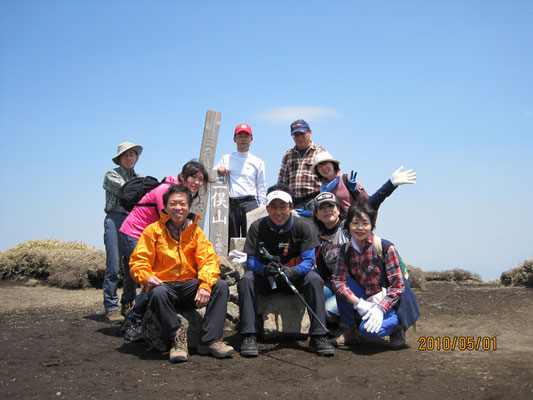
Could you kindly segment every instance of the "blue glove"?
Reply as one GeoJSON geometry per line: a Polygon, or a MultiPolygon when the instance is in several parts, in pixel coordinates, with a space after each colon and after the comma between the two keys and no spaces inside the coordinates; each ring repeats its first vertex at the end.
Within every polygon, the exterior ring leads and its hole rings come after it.
{"type": "Polygon", "coordinates": [[[356,192],[358,191],[356,178],[357,172],[354,172],[352,169],[350,176],[350,177],[347,182],[349,191],[352,192],[356,192]]]}
{"type": "Polygon", "coordinates": [[[306,216],[310,217],[312,216],[312,212],[307,210],[299,209],[295,209],[296,212],[301,216],[306,216]]]}

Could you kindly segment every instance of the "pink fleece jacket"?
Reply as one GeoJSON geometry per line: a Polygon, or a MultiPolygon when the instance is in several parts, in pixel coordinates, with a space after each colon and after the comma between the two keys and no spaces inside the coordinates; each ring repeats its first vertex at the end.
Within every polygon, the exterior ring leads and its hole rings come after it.
{"type": "Polygon", "coordinates": [[[149,192],[141,199],[139,203],[156,203],[160,214],[158,214],[153,206],[135,206],[124,221],[119,231],[133,238],[139,239],[144,229],[149,225],[159,220],[161,211],[164,209],[163,198],[164,193],[167,191],[171,183],[178,184],[179,180],[175,177],[170,176],[165,178],[165,182],[149,192]]]}

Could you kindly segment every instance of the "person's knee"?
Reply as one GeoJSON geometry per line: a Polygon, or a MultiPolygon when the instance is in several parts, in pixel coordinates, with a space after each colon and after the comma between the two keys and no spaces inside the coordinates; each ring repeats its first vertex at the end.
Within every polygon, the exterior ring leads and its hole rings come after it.
{"type": "Polygon", "coordinates": [[[253,273],[252,271],[248,271],[246,272],[245,272],[241,279],[239,281],[237,285],[238,290],[240,291],[251,286],[253,286],[254,282],[254,278],[253,273]]]}
{"type": "Polygon", "coordinates": [[[213,288],[215,290],[222,295],[224,295],[228,296],[229,294],[229,287],[226,281],[219,278],[218,279],[213,288]]]}
{"type": "Polygon", "coordinates": [[[312,287],[318,287],[322,288],[323,286],[323,279],[314,271],[309,271],[304,277],[304,281],[306,285],[308,285],[312,287]]]}
{"type": "Polygon", "coordinates": [[[161,299],[162,297],[166,296],[166,287],[163,285],[159,285],[161,286],[156,286],[150,289],[148,296],[150,301],[155,300],[161,299]]]}

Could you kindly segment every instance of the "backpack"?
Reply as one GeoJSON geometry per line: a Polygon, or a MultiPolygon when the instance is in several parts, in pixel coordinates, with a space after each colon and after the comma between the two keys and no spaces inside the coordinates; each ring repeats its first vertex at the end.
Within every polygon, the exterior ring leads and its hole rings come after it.
{"type": "MultiPolygon", "coordinates": [[[[416,297],[403,270],[406,267],[400,257],[400,263],[402,267],[402,275],[405,288],[403,293],[400,296],[399,302],[396,304],[395,309],[401,324],[405,330],[414,325],[416,331],[416,326],[415,324],[421,315],[416,297]]],[[[380,238],[374,234],[374,246],[379,258],[383,265],[385,265],[385,259],[388,249],[393,244],[390,242],[380,238]]],[[[349,251],[351,247],[351,242],[343,244],[340,251],[345,263],[348,267],[349,274],[351,277],[351,273],[349,269],[349,251]]],[[[385,268],[382,268],[382,282],[389,283],[386,273],[385,268]]]]}
{"type": "Polygon", "coordinates": [[[118,195],[118,199],[121,206],[129,212],[136,206],[153,207],[154,206],[159,216],[156,203],[139,203],[145,194],[154,189],[164,182],[166,178],[165,178],[160,182],[155,178],[151,176],[147,176],[145,177],[137,177],[125,183],[121,188],[118,195]]]}
{"type": "Polygon", "coordinates": [[[350,191],[348,183],[348,174],[343,174],[342,177],[343,182],[350,195],[352,202],[357,202],[361,197],[365,202],[369,197],[365,190],[360,183],[356,179],[357,185],[357,187],[355,192],[350,191]]]}

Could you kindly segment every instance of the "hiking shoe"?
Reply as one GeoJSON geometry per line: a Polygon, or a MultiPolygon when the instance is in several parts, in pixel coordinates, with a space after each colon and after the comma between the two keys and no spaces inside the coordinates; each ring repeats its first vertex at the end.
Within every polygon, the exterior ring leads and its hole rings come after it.
{"type": "Polygon", "coordinates": [[[360,341],[358,328],[356,326],[350,327],[346,330],[339,336],[330,340],[331,344],[337,347],[342,346],[348,346],[356,344],[360,341]]]}
{"type": "Polygon", "coordinates": [[[113,310],[105,313],[105,320],[106,322],[115,323],[120,323],[124,321],[124,318],[119,311],[120,310],[113,310]]]}
{"type": "Polygon", "coordinates": [[[405,337],[405,331],[403,327],[399,327],[395,332],[390,335],[389,339],[390,339],[389,343],[391,348],[396,349],[400,349],[405,348],[407,347],[405,337]]]}
{"type": "Polygon", "coordinates": [[[136,317],[132,317],[126,321],[126,325],[125,330],[124,339],[131,342],[138,342],[144,339],[143,335],[142,326],[142,319],[136,317]]]}
{"type": "Polygon", "coordinates": [[[254,334],[245,334],[243,337],[242,344],[241,342],[240,352],[241,356],[248,357],[257,357],[258,355],[258,349],[256,335],[254,334]]]}
{"type": "Polygon", "coordinates": [[[311,336],[309,346],[310,350],[315,352],[321,356],[333,356],[335,352],[334,348],[325,335],[321,335],[317,336],[311,336]]]}
{"type": "Polygon", "coordinates": [[[231,346],[227,345],[219,339],[209,344],[203,344],[199,343],[197,350],[198,354],[202,355],[206,355],[210,354],[214,357],[219,359],[229,357],[233,354],[234,350],[231,346]]]}
{"type": "Polygon", "coordinates": [[[124,302],[126,303],[122,303],[120,313],[122,316],[126,317],[130,311],[133,307],[133,302],[124,302]]]}
{"type": "Polygon", "coordinates": [[[173,341],[169,356],[169,361],[174,363],[179,362],[184,362],[188,360],[187,334],[184,328],[180,327],[176,332],[174,337],[170,339],[173,341]]]}

